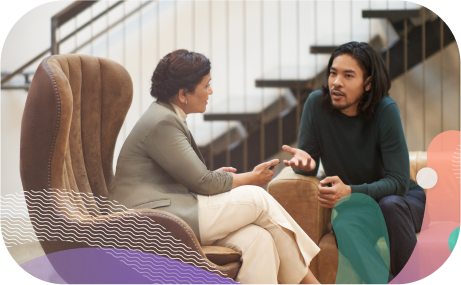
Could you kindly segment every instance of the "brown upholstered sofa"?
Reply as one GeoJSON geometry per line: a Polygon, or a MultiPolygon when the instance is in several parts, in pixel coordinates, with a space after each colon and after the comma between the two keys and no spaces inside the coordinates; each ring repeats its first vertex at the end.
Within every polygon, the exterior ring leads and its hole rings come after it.
{"type": "MultiPolygon", "coordinates": [[[[310,268],[318,280],[322,283],[335,284],[338,265],[338,251],[331,225],[331,209],[321,207],[318,202],[318,193],[317,186],[322,177],[305,176],[294,173],[291,167],[286,167],[269,184],[267,190],[288,212],[308,235],[314,240],[321,250],[317,256],[312,260],[310,268]]],[[[427,159],[426,152],[417,151],[419,152],[410,152],[410,177],[415,180],[417,172],[422,168],[427,167],[427,159]]]]}
{"type": "Polygon", "coordinates": [[[162,210],[144,209],[131,210],[106,199],[113,176],[113,158],[116,140],[132,101],[133,88],[130,76],[124,67],[111,60],[90,56],[73,54],[69,55],[57,55],[45,58],[38,67],[30,87],[22,119],[20,147],[20,173],[31,220],[38,239],[46,254],[75,248],[106,247],[141,251],[176,259],[229,278],[235,278],[241,265],[240,254],[230,249],[219,247],[201,247],[191,228],[179,218],[162,210]]]}

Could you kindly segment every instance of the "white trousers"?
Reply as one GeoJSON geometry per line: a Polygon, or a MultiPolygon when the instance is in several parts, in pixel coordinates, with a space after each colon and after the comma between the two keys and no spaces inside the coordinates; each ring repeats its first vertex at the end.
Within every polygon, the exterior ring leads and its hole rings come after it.
{"type": "Polygon", "coordinates": [[[275,199],[262,188],[255,186],[241,186],[224,193],[210,196],[198,195],[199,219],[199,227],[202,245],[215,245],[227,247],[242,253],[242,266],[236,279],[237,282],[246,283],[263,283],[270,284],[285,283],[298,284],[307,273],[310,262],[320,249],[299,226],[275,199]]]}

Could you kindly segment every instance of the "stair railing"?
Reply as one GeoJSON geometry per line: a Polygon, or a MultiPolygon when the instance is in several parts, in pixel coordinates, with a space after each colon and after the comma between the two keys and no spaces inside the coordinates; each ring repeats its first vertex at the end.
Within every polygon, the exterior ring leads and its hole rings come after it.
{"type": "MultiPolygon", "coordinates": [[[[51,18],[51,46],[18,68],[13,73],[2,75],[1,84],[4,89],[4,84],[11,80],[15,76],[22,73],[27,68],[35,62],[41,59],[48,54],[51,53],[51,55],[59,54],[59,48],[62,43],[77,35],[77,33],[89,26],[95,21],[111,11],[126,0],[120,0],[110,6],[94,17],[60,40],[57,39],[57,32],[60,27],[67,22],[77,16],[88,8],[95,4],[98,1],[76,1],[71,4],[51,18]]],[[[92,41],[108,31],[118,24],[119,24],[127,18],[154,1],[146,1],[145,3],[134,9],[129,13],[125,15],[120,19],[96,35],[92,36],[90,39],[74,49],[72,52],[73,53],[92,42],[92,41]]]]}

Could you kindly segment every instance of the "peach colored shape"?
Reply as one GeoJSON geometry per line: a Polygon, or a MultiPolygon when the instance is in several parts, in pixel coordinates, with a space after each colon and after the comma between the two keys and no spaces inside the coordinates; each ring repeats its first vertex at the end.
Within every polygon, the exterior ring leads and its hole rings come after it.
{"type": "Polygon", "coordinates": [[[438,176],[438,183],[432,188],[427,190],[425,214],[421,231],[414,251],[408,262],[401,272],[393,279],[392,284],[400,284],[413,282],[425,278],[440,268],[449,257],[451,252],[448,246],[448,240],[451,233],[454,229],[460,226],[460,182],[459,178],[460,158],[460,131],[446,131],[434,138],[429,146],[427,156],[427,166],[435,170],[438,176]]]}

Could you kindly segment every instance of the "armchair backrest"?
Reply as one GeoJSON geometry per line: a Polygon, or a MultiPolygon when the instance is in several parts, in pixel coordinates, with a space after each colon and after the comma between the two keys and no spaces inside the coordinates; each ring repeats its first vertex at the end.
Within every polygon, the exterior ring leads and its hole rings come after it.
{"type": "Polygon", "coordinates": [[[92,196],[106,197],[113,177],[113,156],[116,140],[132,100],[132,81],[124,67],[112,60],[84,55],[68,54],[70,55],[55,55],[44,59],[37,69],[30,87],[24,111],[21,128],[20,169],[24,192],[37,191],[49,192],[53,189],[59,189],[52,198],[59,209],[68,210],[63,212],[68,218],[100,216],[100,210],[94,199],[87,199],[92,196]]]}

